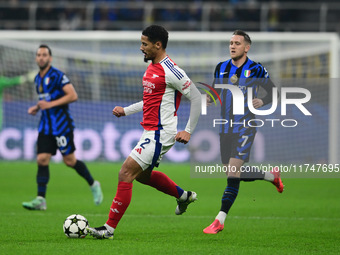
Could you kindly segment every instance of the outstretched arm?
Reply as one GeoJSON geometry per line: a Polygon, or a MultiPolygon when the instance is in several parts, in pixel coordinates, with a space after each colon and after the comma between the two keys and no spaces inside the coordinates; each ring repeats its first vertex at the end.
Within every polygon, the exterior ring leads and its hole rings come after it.
{"type": "Polygon", "coordinates": [[[36,73],[37,72],[33,71],[26,74],[14,77],[10,77],[0,76],[0,90],[6,87],[9,87],[22,84],[26,82],[33,82],[34,76],[35,78],[36,73]]]}
{"type": "Polygon", "coordinates": [[[116,106],[113,110],[113,115],[115,115],[117,117],[126,116],[139,112],[143,110],[143,101],[141,101],[126,107],[116,106]]]}
{"type": "Polygon", "coordinates": [[[20,76],[9,78],[4,76],[0,76],[0,90],[6,87],[10,87],[12,86],[19,85],[21,82],[21,78],[20,76]]]}

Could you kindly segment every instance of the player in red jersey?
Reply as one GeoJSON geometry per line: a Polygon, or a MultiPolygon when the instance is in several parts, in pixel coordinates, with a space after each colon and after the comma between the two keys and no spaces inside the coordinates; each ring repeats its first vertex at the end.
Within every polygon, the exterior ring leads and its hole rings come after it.
{"type": "Polygon", "coordinates": [[[113,200],[110,210],[108,219],[104,226],[96,228],[88,227],[88,232],[97,239],[113,239],[114,231],[117,225],[124,214],[131,200],[132,192],[132,183],[135,179],[139,182],[152,187],[176,198],[178,203],[175,212],[178,216],[185,212],[189,204],[197,199],[196,193],[191,191],[185,191],[170,179],[168,176],[161,172],[152,170],[155,166],[157,167],[163,155],[174,145],[176,141],[184,144],[188,143],[198,121],[201,107],[201,97],[199,92],[183,70],[178,67],[167,55],[166,50],[168,39],[168,32],[161,26],[153,25],[148,27],[142,32],[140,49],[144,54],[144,61],[152,61],[143,76],[143,100],[124,108],[117,105],[113,110],[113,114],[118,117],[129,115],[138,112],[143,111],[143,120],[141,123],[144,129],[142,137],[123,164],[119,173],[119,179],[116,196],[113,200]],[[177,132],[177,111],[181,98],[181,94],[189,99],[191,103],[190,110],[190,116],[184,131],[177,132]]]}

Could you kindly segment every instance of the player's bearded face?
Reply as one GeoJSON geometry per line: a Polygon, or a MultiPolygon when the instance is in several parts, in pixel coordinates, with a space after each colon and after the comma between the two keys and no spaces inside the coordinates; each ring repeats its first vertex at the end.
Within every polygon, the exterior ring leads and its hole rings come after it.
{"type": "Polygon", "coordinates": [[[141,44],[140,49],[143,53],[144,55],[144,62],[146,62],[150,60],[153,60],[156,56],[156,49],[155,44],[149,41],[147,36],[142,35],[141,38],[141,44]]]}
{"type": "Polygon", "coordinates": [[[49,54],[48,49],[44,48],[39,48],[36,54],[36,62],[40,69],[41,70],[43,70],[47,68],[50,64],[51,60],[51,56],[49,54]]]}
{"type": "Polygon", "coordinates": [[[50,63],[50,61],[39,61],[38,65],[41,70],[42,70],[46,69],[49,65],[50,63]]]}

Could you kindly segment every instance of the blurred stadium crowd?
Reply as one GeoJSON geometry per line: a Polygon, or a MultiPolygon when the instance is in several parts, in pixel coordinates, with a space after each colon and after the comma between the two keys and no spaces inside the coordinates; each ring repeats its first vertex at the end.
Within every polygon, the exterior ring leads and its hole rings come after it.
{"type": "Polygon", "coordinates": [[[152,23],[156,23],[166,26],[169,30],[188,31],[186,30],[201,31],[232,30],[236,28],[245,28],[249,31],[283,31],[340,32],[340,0],[308,0],[304,1],[264,0],[232,0],[226,1],[216,0],[212,1],[202,0],[185,1],[181,0],[164,1],[124,0],[77,0],[73,1],[57,0],[0,0],[0,29],[5,30],[125,30],[139,30],[152,23]]]}

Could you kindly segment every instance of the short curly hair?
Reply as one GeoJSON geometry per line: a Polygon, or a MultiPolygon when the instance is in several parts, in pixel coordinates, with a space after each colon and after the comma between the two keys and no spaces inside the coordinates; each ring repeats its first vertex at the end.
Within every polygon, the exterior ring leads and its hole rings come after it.
{"type": "Polygon", "coordinates": [[[149,41],[153,43],[155,43],[159,41],[162,43],[162,47],[165,49],[166,49],[168,40],[168,32],[164,27],[157,25],[151,25],[143,30],[142,35],[147,36],[149,41]]]}

